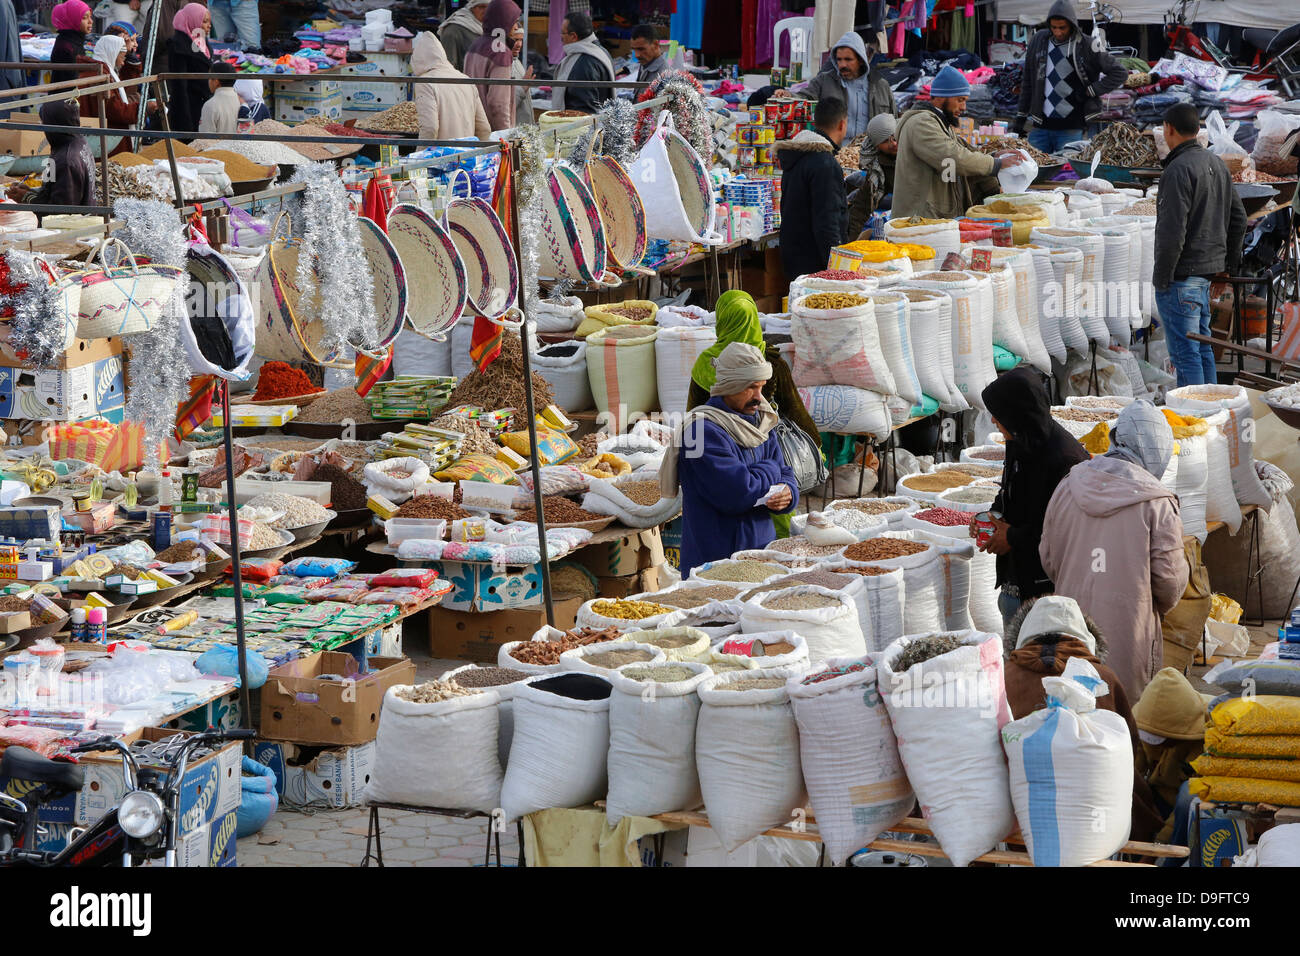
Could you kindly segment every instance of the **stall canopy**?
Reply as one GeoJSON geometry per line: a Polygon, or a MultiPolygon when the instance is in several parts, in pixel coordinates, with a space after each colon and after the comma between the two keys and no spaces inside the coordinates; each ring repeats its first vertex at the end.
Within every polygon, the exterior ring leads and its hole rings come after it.
{"type": "MultiPolygon", "coordinates": [[[[1262,3],[1257,0],[1202,0],[1197,10],[1194,4],[1188,6],[1188,14],[1195,16],[1197,22],[1215,22],[1230,25],[1266,29],[1281,30],[1300,22],[1300,8],[1293,4],[1274,4],[1262,3]]],[[[1157,24],[1163,22],[1166,13],[1176,5],[1176,0],[1109,0],[1108,5],[1116,10],[1115,22],[1126,24],[1157,24]]],[[[1022,16],[1034,17],[1036,21],[1045,19],[1050,3],[1046,0],[999,0],[996,7],[998,19],[1005,22],[1018,20],[1022,16]]],[[[1088,3],[1076,1],[1075,8],[1081,20],[1091,20],[1088,3]]]]}

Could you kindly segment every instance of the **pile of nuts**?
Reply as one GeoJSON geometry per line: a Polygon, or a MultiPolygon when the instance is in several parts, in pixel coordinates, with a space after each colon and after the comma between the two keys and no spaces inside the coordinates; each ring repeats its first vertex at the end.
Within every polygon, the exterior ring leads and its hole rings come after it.
{"type": "Polygon", "coordinates": [[[399,687],[396,691],[396,696],[405,701],[424,704],[440,702],[457,698],[471,696],[482,693],[477,689],[463,687],[455,680],[449,681],[431,681],[419,685],[399,687]]]}
{"type": "Polygon", "coordinates": [[[872,538],[847,546],[843,553],[845,558],[855,561],[876,561],[893,559],[923,552],[929,545],[904,539],[894,538],[872,538]]]}
{"type": "Polygon", "coordinates": [[[621,636],[621,632],[615,628],[595,629],[591,627],[568,631],[559,641],[525,641],[510,650],[509,655],[522,663],[540,666],[557,665],[561,653],[578,647],[611,641],[621,636]]]}
{"type": "Polygon", "coordinates": [[[657,504],[662,498],[658,482],[654,480],[643,479],[627,482],[617,485],[618,491],[633,502],[639,505],[648,506],[657,504]]]}

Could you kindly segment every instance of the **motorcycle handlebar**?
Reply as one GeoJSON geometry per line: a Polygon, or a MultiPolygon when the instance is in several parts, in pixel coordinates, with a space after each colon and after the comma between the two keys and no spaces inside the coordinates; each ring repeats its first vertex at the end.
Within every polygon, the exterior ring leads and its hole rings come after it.
{"type": "Polygon", "coordinates": [[[115,738],[108,736],[103,736],[94,741],[71,748],[67,751],[72,754],[87,752],[117,749],[117,742],[115,738]]]}

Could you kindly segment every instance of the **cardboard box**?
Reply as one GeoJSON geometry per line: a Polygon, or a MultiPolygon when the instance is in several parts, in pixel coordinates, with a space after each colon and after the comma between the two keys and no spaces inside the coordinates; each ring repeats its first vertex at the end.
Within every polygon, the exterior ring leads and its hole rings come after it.
{"type": "Polygon", "coordinates": [[[223,816],[180,838],[177,849],[177,866],[191,868],[223,868],[236,866],[237,811],[231,811],[223,816]]]}
{"type": "Polygon", "coordinates": [[[617,540],[584,548],[578,551],[574,559],[598,577],[619,577],[631,574],[664,564],[664,556],[662,539],[658,528],[652,528],[625,536],[617,540]]]}
{"type": "MultiPolygon", "coordinates": [[[[49,144],[43,132],[5,129],[0,131],[0,155],[13,155],[17,157],[45,156],[49,155],[49,144]]],[[[6,119],[12,123],[40,124],[41,121],[37,112],[11,113],[6,119]]],[[[81,127],[99,129],[98,117],[81,117],[80,122],[81,127]]]]}
{"type": "MultiPolygon", "coordinates": [[[[455,659],[495,665],[501,645],[512,641],[527,640],[546,623],[545,606],[481,613],[453,611],[437,606],[428,611],[429,651],[431,656],[440,659],[455,659]]],[[[555,625],[566,630],[574,626],[576,613],[582,602],[579,597],[554,600],[555,625]]]]}
{"type": "Polygon", "coordinates": [[[30,614],[24,610],[12,613],[0,614],[0,634],[8,634],[27,629],[31,626],[30,614]]]}
{"type": "Polygon", "coordinates": [[[488,565],[466,562],[444,561],[429,563],[439,571],[439,576],[453,585],[454,590],[445,597],[439,606],[449,610],[489,612],[537,606],[543,604],[543,591],[539,565],[531,565],[511,567],[502,572],[496,572],[488,565]]]}
{"type": "Polygon", "coordinates": [[[375,747],[373,742],[354,747],[320,748],[260,739],[254,743],[254,759],[271,769],[275,773],[277,794],[285,806],[321,808],[342,808],[362,805],[365,791],[373,768],[375,747]]]}
{"type": "MultiPolygon", "coordinates": [[[[89,339],[74,338],[64,351],[54,358],[49,366],[50,369],[64,369],[88,364],[117,355],[121,355],[123,351],[123,340],[118,336],[89,339]]],[[[0,365],[15,367],[21,367],[27,364],[24,359],[19,357],[5,337],[0,343],[0,365]]]]}
{"type": "Polygon", "coordinates": [[[371,673],[360,674],[357,662],[349,653],[319,652],[272,669],[262,690],[260,730],[271,739],[314,744],[362,744],[375,740],[383,696],[389,686],[414,683],[415,665],[410,660],[378,657],[370,659],[371,673]],[[343,675],[351,680],[319,680],[322,674],[343,675]]]}
{"type": "Polygon", "coordinates": [[[650,568],[631,575],[598,578],[598,596],[602,598],[625,598],[631,595],[658,590],[660,586],[660,573],[658,568],[650,568]]]}
{"type": "Polygon", "coordinates": [[[34,420],[72,421],[96,416],[100,411],[122,407],[125,402],[124,368],[119,346],[118,354],[82,365],[47,371],[36,371],[22,367],[0,366],[0,418],[14,418],[34,420]]]}

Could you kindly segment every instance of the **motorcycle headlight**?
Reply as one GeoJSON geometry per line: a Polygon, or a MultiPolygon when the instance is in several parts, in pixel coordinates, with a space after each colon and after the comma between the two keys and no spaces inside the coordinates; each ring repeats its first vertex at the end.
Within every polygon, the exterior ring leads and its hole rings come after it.
{"type": "Polygon", "coordinates": [[[124,797],[118,809],[118,822],[123,831],[132,838],[142,839],[155,833],[162,825],[165,815],[163,804],[157,796],[147,791],[137,790],[129,793],[124,797]]]}

